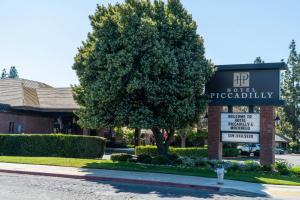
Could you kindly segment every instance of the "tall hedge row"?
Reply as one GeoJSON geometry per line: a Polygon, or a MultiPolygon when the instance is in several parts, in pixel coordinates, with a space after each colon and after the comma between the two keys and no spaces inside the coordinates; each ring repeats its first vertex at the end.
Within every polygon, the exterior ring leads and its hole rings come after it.
{"type": "MultiPolygon", "coordinates": [[[[190,157],[207,157],[208,155],[208,149],[204,147],[204,148],[195,147],[181,148],[170,147],[169,152],[169,153],[174,154],[172,153],[179,155],[177,156],[190,157]]],[[[155,146],[139,146],[135,147],[135,153],[136,155],[143,154],[147,154],[153,156],[157,156],[157,147],[155,146]]],[[[223,156],[226,157],[235,157],[239,155],[239,150],[235,148],[223,148],[223,156]]]]}
{"type": "Polygon", "coordinates": [[[0,134],[0,155],[19,156],[44,156],[59,157],[82,158],[101,158],[104,153],[105,143],[105,139],[100,137],[96,137],[77,135],[50,134],[0,134]]]}
{"type": "MultiPolygon", "coordinates": [[[[177,154],[178,156],[189,157],[207,157],[208,152],[207,148],[192,147],[188,148],[180,148],[171,147],[170,146],[169,153],[173,154],[177,154]]],[[[143,154],[147,154],[153,156],[157,156],[157,147],[155,146],[139,146],[135,147],[135,153],[136,155],[143,154]]]]}

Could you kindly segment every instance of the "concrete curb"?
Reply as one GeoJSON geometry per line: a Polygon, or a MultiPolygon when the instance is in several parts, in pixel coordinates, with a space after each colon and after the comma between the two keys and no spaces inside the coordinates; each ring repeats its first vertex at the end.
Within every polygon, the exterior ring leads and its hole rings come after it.
{"type": "Polygon", "coordinates": [[[191,184],[185,184],[169,182],[154,181],[146,180],[139,180],[120,178],[104,177],[98,176],[74,175],[58,174],[54,173],[34,172],[26,171],[12,170],[8,170],[0,169],[0,172],[5,173],[20,174],[33,175],[40,176],[57,177],[64,178],[81,179],[99,181],[107,181],[121,183],[137,184],[144,185],[151,185],[160,186],[173,187],[187,189],[201,190],[205,190],[209,191],[216,192],[220,191],[220,187],[214,186],[195,185],[191,184]]]}

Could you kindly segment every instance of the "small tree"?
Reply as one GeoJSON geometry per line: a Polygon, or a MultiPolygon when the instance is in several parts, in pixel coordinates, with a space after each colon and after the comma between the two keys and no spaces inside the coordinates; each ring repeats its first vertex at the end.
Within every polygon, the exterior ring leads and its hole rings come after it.
{"type": "Polygon", "coordinates": [[[184,147],[182,148],[186,147],[186,141],[189,135],[190,135],[194,132],[192,131],[195,131],[193,127],[189,125],[187,127],[180,129],[179,129],[175,132],[180,136],[181,142],[181,147],[184,147]]]}
{"type": "Polygon", "coordinates": [[[134,135],[135,131],[136,130],[125,127],[121,127],[119,128],[114,128],[114,132],[116,133],[118,139],[121,140],[125,139],[126,144],[131,144],[134,138],[134,135]]]}
{"type": "Polygon", "coordinates": [[[18,72],[15,66],[12,66],[10,69],[8,76],[8,78],[19,78],[18,73],[18,72]]]}
{"type": "Polygon", "coordinates": [[[260,58],[262,57],[256,57],[255,61],[254,59],[254,64],[260,64],[265,62],[260,58]]]}
{"type": "Polygon", "coordinates": [[[205,144],[205,139],[207,139],[208,135],[208,130],[206,129],[197,129],[195,132],[194,129],[188,137],[188,141],[192,143],[194,145],[192,146],[203,147],[205,144]]]}
{"type": "Polygon", "coordinates": [[[5,68],[2,70],[1,77],[1,79],[4,79],[8,77],[8,75],[5,68]]]}
{"type": "Polygon", "coordinates": [[[197,26],[191,15],[183,7],[179,0],[170,0],[166,3],[160,0],[127,0],[122,4],[103,6],[98,6],[94,15],[90,17],[93,32],[91,32],[76,56],[73,67],[76,71],[81,85],[74,87],[74,96],[81,109],[76,113],[79,117],[79,122],[81,126],[89,128],[108,127],[128,127],[136,129],[151,129],[154,135],[159,154],[166,155],[174,134],[175,130],[186,126],[197,120],[206,107],[206,98],[204,94],[204,87],[213,70],[213,66],[210,61],[205,58],[203,40],[197,33],[197,26]]]}

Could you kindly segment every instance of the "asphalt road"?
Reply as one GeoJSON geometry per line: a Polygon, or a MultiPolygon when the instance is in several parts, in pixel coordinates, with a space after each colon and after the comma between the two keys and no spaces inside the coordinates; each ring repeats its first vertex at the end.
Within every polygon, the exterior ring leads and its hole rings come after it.
{"type": "Polygon", "coordinates": [[[0,173],[0,199],[3,200],[96,200],[100,199],[111,200],[139,200],[148,199],[152,200],[161,199],[199,199],[240,200],[247,199],[251,200],[268,199],[264,197],[259,197],[248,193],[230,192],[225,193],[195,190],[189,189],[181,189],[169,187],[148,186],[107,182],[101,182],[71,179],[40,176],[23,175],[0,173]]]}
{"type": "Polygon", "coordinates": [[[284,160],[291,164],[296,166],[300,166],[300,154],[286,154],[282,155],[275,155],[276,160],[284,160]]]}

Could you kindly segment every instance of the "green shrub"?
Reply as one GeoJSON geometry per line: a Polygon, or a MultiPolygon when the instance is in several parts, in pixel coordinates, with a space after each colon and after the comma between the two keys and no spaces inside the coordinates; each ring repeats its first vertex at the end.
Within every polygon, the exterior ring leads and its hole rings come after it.
{"type": "Polygon", "coordinates": [[[152,157],[150,155],[146,154],[141,154],[137,156],[137,162],[142,163],[150,164],[152,160],[152,157]]]}
{"type": "Polygon", "coordinates": [[[172,162],[173,165],[182,165],[183,163],[182,164],[182,160],[183,159],[179,158],[173,161],[172,162]]]}
{"type": "Polygon", "coordinates": [[[239,154],[239,150],[236,148],[224,148],[223,151],[223,156],[226,157],[237,157],[239,154]]]}
{"type": "Polygon", "coordinates": [[[180,157],[178,155],[173,153],[174,154],[168,154],[167,156],[170,161],[174,161],[178,159],[180,157]]]}
{"type": "Polygon", "coordinates": [[[0,134],[0,155],[15,156],[48,156],[61,157],[84,158],[101,158],[104,153],[105,143],[105,139],[100,137],[96,137],[77,135],[50,134],[0,134]]]}
{"type": "Polygon", "coordinates": [[[258,162],[252,161],[245,161],[240,167],[240,171],[242,171],[249,172],[247,171],[255,172],[262,171],[262,167],[258,162]]]}
{"type": "Polygon", "coordinates": [[[169,159],[167,157],[160,155],[153,157],[151,164],[152,162],[152,164],[161,165],[165,165],[169,164],[169,159]]]}
{"type": "Polygon", "coordinates": [[[281,175],[288,175],[292,172],[290,172],[290,168],[288,164],[285,162],[281,161],[277,161],[275,164],[275,168],[277,172],[278,171],[281,175]]]}
{"type": "Polygon", "coordinates": [[[116,161],[125,162],[131,159],[132,159],[132,155],[124,153],[115,153],[111,154],[111,159],[112,161],[116,161]]]}
{"type": "Polygon", "coordinates": [[[146,145],[148,146],[136,146],[135,149],[135,154],[137,155],[142,154],[146,154],[151,156],[155,156],[159,155],[157,153],[157,148],[156,146],[152,146],[146,145]]]}
{"type": "Polygon", "coordinates": [[[198,158],[196,159],[195,160],[195,166],[205,168],[209,167],[209,165],[207,161],[208,160],[205,160],[201,158],[200,159],[198,158]]]}
{"type": "Polygon", "coordinates": [[[229,161],[231,162],[228,162],[225,168],[227,169],[225,170],[232,171],[241,171],[241,166],[242,166],[239,162],[233,161],[229,161]]]}
{"type": "Polygon", "coordinates": [[[208,156],[208,152],[207,148],[189,147],[191,148],[178,148],[170,147],[169,153],[176,154],[179,156],[186,157],[206,157],[208,156]]]}
{"type": "MultiPolygon", "coordinates": [[[[170,147],[169,149],[169,153],[172,154],[177,154],[178,156],[187,157],[207,157],[207,148],[198,148],[194,147],[188,148],[178,148],[170,147]]],[[[147,154],[153,156],[157,156],[157,147],[155,146],[139,146],[135,147],[135,153],[136,155],[143,154],[147,154]]]]}
{"type": "Polygon", "coordinates": [[[275,165],[269,165],[271,164],[267,165],[261,165],[261,167],[262,171],[267,172],[274,172],[275,171],[274,166],[275,165]]]}
{"type": "Polygon", "coordinates": [[[300,145],[296,142],[292,141],[294,142],[290,142],[289,145],[290,147],[292,152],[295,153],[299,153],[300,151],[300,145]]]}
{"type": "Polygon", "coordinates": [[[296,166],[292,167],[291,166],[290,171],[291,173],[297,176],[300,176],[300,167],[294,167],[296,166]]]}
{"type": "Polygon", "coordinates": [[[195,159],[188,157],[181,157],[180,159],[183,166],[190,167],[194,167],[195,165],[195,159]]]}

